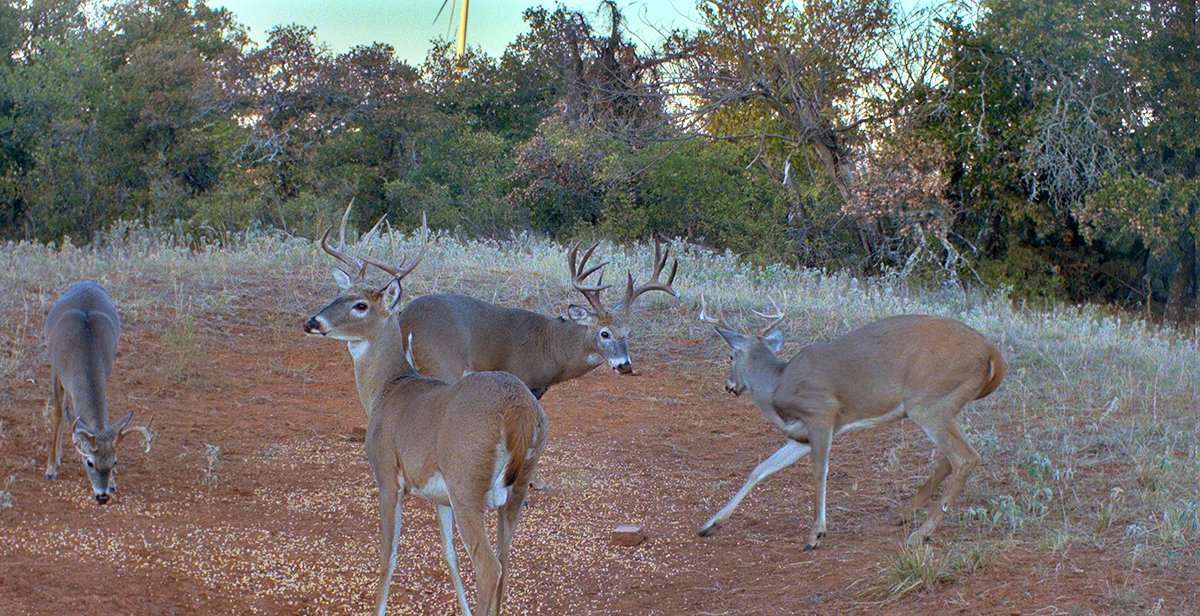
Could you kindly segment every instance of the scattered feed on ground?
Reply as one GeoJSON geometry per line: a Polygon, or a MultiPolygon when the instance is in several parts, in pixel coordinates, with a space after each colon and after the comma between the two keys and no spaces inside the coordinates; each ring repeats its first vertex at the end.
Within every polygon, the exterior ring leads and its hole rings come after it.
{"type": "MultiPolygon", "coordinates": [[[[1196,613],[1200,605],[1200,433],[1198,332],[1182,332],[1078,307],[1026,312],[997,294],[910,290],[900,282],[770,268],[753,272],[728,257],[681,246],[680,304],[658,297],[642,308],[651,320],[631,350],[642,374],[623,378],[603,370],[550,390],[543,400],[552,425],[542,472],[554,489],[534,495],[515,543],[509,610],[516,614],[991,613],[1196,613]],[[890,515],[930,472],[930,447],[915,427],[904,423],[834,441],[829,499],[830,546],[804,554],[810,483],[806,461],[758,486],[721,533],[702,540],[694,532],[781,438],[749,402],[724,395],[725,351],[711,330],[695,322],[693,303],[702,291],[732,317],[770,295],[789,313],[787,353],[805,340],[829,338],[875,318],[907,311],[958,317],[1000,344],[1012,366],[1003,388],[960,415],[985,462],[933,542],[911,568],[923,582],[898,585],[905,530],[890,525],[890,515]],[[641,524],[651,539],[633,549],[608,545],[614,523],[641,524]]],[[[92,249],[15,245],[0,247],[0,314],[9,326],[0,330],[0,475],[15,506],[0,512],[0,613],[57,614],[100,600],[114,613],[362,613],[371,604],[378,546],[374,488],[360,443],[346,436],[366,424],[345,350],[303,338],[299,323],[331,290],[326,260],[310,241],[251,235],[231,246],[195,248],[153,231],[132,231],[92,249]],[[154,419],[155,449],[123,448],[119,498],[104,508],[87,498],[78,464],[66,464],[58,482],[44,482],[46,373],[39,326],[48,304],[70,281],[91,277],[105,284],[121,308],[126,328],[111,389],[112,409],[154,419]],[[194,340],[180,347],[164,337],[180,312],[192,317],[194,340]],[[186,380],[166,367],[180,348],[200,348],[186,380]],[[204,485],[208,468],[220,479],[204,485]]],[[[437,241],[406,294],[448,289],[557,314],[572,299],[559,246],[520,236],[507,243],[437,241]]],[[[456,603],[440,553],[434,511],[415,502],[409,507],[391,606],[399,614],[449,613],[456,603]]],[[[609,248],[615,269],[651,260],[645,246],[627,253],[609,248]]],[[[370,246],[382,256],[387,241],[370,246]]]]}

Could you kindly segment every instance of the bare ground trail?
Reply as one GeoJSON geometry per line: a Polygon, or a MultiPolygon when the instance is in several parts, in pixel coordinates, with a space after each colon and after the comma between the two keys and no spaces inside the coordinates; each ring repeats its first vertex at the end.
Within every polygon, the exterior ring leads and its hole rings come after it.
{"type": "MultiPolygon", "coordinates": [[[[551,420],[551,438],[542,470],[553,491],[535,494],[514,545],[514,568],[507,614],[866,614],[945,613],[982,614],[1193,613],[1200,609],[1197,570],[1142,562],[1132,571],[1126,557],[1076,545],[1056,552],[1030,539],[1007,542],[978,570],[930,590],[892,598],[884,589],[889,561],[906,532],[889,524],[890,511],[929,473],[929,447],[915,428],[903,424],[837,440],[830,479],[830,534],[820,551],[802,552],[809,509],[809,473],[806,461],[761,484],[717,536],[701,540],[694,531],[781,441],[748,401],[728,399],[720,390],[721,374],[702,369],[695,341],[678,341],[639,359],[639,377],[620,377],[601,371],[550,391],[543,401],[551,420]],[[627,521],[644,525],[651,539],[637,548],[612,547],[607,540],[609,529],[627,521]]],[[[93,504],[75,453],[68,449],[60,481],[42,480],[46,441],[44,368],[37,382],[5,383],[0,391],[0,487],[12,475],[15,506],[0,513],[0,615],[59,615],[93,607],[111,614],[360,614],[370,609],[378,546],[375,493],[361,443],[348,436],[366,423],[355,393],[349,358],[342,344],[305,339],[296,331],[242,328],[235,333],[200,333],[206,352],[181,375],[155,334],[135,330],[124,338],[111,395],[115,415],[130,409],[153,418],[158,437],[152,453],[142,454],[133,439],[122,447],[117,500],[105,508],[93,504]],[[207,443],[221,448],[214,467],[208,470],[207,443]]],[[[410,498],[391,605],[396,614],[453,614],[456,605],[440,553],[432,508],[410,498]]],[[[950,517],[936,536],[939,547],[982,537],[950,517]]]]}

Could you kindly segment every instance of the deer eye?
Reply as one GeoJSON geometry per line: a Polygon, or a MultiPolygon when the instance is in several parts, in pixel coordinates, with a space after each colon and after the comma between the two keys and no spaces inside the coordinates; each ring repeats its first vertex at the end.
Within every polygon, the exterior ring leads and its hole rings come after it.
{"type": "Polygon", "coordinates": [[[606,339],[610,339],[611,337],[611,333],[607,330],[602,330],[600,333],[601,338],[606,339]]]}
{"type": "Polygon", "coordinates": [[[354,305],[353,309],[357,311],[364,311],[368,310],[368,305],[364,302],[359,302],[354,305]]]}
{"type": "Polygon", "coordinates": [[[90,468],[94,468],[94,464],[93,460],[89,459],[86,459],[86,465],[90,468]]]}

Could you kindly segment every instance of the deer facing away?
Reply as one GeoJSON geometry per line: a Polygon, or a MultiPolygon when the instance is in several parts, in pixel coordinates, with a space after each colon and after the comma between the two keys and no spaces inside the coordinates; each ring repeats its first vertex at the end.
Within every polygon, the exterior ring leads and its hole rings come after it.
{"type": "MultiPolygon", "coordinates": [[[[402,279],[416,267],[420,257],[397,268],[366,259],[391,276],[381,289],[365,283],[366,262],[353,275],[336,268],[334,274],[341,293],[303,325],[307,333],[346,341],[354,363],[357,389],[369,416],[366,440],[367,455],[378,487],[382,545],[376,614],[385,614],[401,526],[403,496],[413,493],[436,505],[446,561],[463,614],[471,614],[459,573],[452,532],[457,525],[476,571],[478,612],[491,616],[500,613],[508,569],[510,547],[528,489],[547,438],[548,421],[539,403],[517,377],[502,372],[478,372],[462,376],[454,385],[418,375],[411,359],[411,334],[406,342],[398,323],[402,279]],[[485,513],[490,509],[498,509],[497,551],[493,552],[486,534],[485,513]]],[[[328,245],[328,231],[320,243],[325,251],[346,264],[354,258],[328,245]]]]}
{"type": "Polygon", "coordinates": [[[776,356],[783,346],[782,313],[758,315],[772,320],[758,335],[738,332],[722,320],[709,317],[702,296],[700,319],[711,324],[732,349],[730,374],[725,389],[736,396],[747,391],[764,415],[789,438],[787,443],[753,470],[745,484],[699,531],[706,537],[724,523],[755,484],[812,452],[814,481],[813,520],[805,550],[817,548],[826,531],[825,501],[831,443],[834,435],[882,425],[907,417],[922,428],[940,454],[933,472],[898,518],[901,525],[910,522],[942,483],[949,479],[939,504],[907,539],[911,546],[928,539],[981,460],[979,455],[962,434],[955,420],[965,403],[986,397],[999,386],[1008,367],[998,348],[972,329],[958,321],[923,315],[896,316],[865,325],[831,341],[808,345],[787,362],[776,356]]]}
{"type": "Polygon", "coordinates": [[[120,321],[115,306],[105,290],[95,282],[86,281],[73,284],[52,306],[44,325],[44,336],[48,349],[51,371],[51,441],[45,474],[47,480],[57,479],[62,458],[64,418],[70,427],[72,442],[83,460],[95,500],[105,505],[116,491],[115,470],[117,463],[116,446],[127,435],[137,431],[143,438],[146,452],[150,451],[152,434],[146,426],[131,426],[132,412],[111,423],[109,419],[106,389],[116,354],[120,329],[120,321]]]}

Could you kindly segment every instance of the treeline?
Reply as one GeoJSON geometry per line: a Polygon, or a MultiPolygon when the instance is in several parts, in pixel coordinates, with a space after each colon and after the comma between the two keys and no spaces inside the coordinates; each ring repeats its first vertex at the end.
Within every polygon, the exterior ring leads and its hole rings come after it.
{"type": "Polygon", "coordinates": [[[1200,189],[1200,1],[984,0],[904,13],[895,0],[726,0],[700,3],[701,24],[652,48],[631,42],[615,4],[602,0],[599,12],[539,8],[525,11],[526,28],[498,58],[473,51],[460,60],[440,42],[418,67],[404,63],[382,42],[332,53],[311,28],[285,24],[254,44],[234,15],[201,2],[166,0],[96,3],[79,0],[1,0],[0,10],[0,237],[84,241],[121,219],[217,237],[256,225],[310,236],[353,197],[361,226],[387,212],[393,225],[415,225],[424,210],[433,226],[486,237],[527,229],[563,238],[598,234],[622,241],[660,232],[735,251],[756,260],[1007,285],[1023,296],[1152,306],[1185,317],[1196,303],[1200,189]]]}

